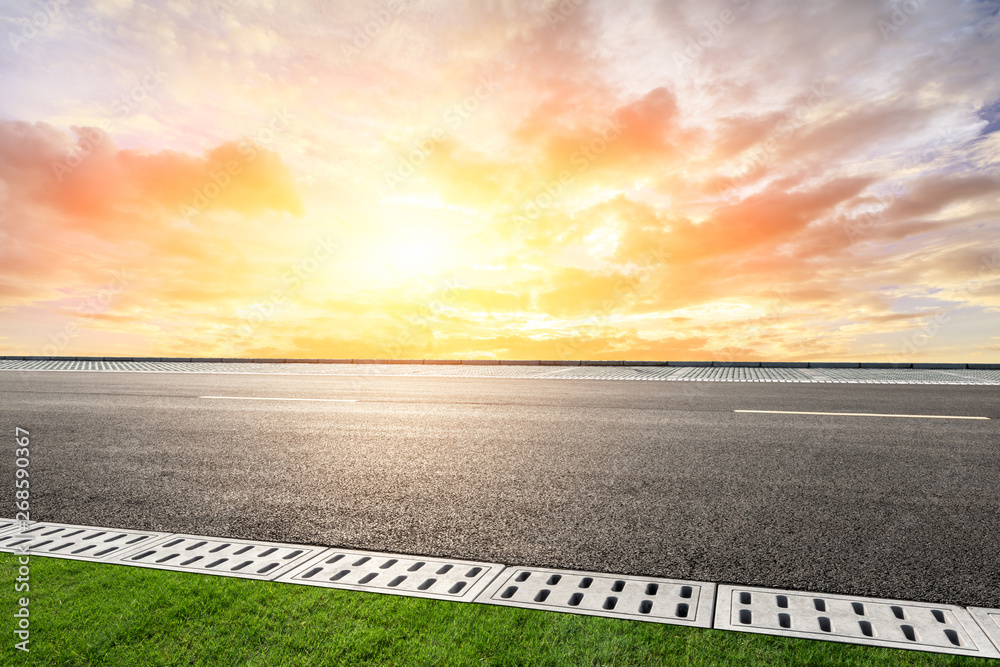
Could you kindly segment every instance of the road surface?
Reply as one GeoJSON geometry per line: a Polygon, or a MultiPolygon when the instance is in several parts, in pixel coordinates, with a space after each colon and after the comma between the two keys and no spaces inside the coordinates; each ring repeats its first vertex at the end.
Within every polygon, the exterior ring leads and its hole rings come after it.
{"type": "Polygon", "coordinates": [[[1000,608],[1000,386],[695,382],[622,382],[556,379],[97,372],[0,372],[0,414],[9,442],[0,464],[0,477],[13,480],[15,426],[31,431],[31,511],[35,520],[316,544],[405,553],[1000,608]],[[769,411],[918,415],[914,417],[777,414],[769,411]]]}

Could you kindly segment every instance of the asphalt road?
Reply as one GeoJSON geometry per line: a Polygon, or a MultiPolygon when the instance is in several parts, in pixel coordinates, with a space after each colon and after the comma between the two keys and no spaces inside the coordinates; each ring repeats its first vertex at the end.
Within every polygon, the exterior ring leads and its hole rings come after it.
{"type": "MultiPolygon", "coordinates": [[[[257,376],[70,372],[0,373],[0,421],[9,441],[0,460],[0,478],[13,480],[15,426],[31,431],[31,507],[34,520],[319,544],[406,553],[993,607],[1000,605],[1000,387],[948,386],[630,382],[437,377],[257,376]],[[992,421],[733,413],[736,409],[984,416],[992,421]],[[201,395],[351,399],[357,402],[204,399],[201,395]]],[[[2,506],[13,516],[13,481],[2,506]]]]}

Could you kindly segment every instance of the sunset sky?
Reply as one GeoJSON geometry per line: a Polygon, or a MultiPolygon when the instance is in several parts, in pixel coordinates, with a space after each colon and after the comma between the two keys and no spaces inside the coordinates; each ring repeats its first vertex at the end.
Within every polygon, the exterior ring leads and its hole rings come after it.
{"type": "Polygon", "coordinates": [[[279,2],[275,0],[4,2],[0,39],[0,355],[711,360],[1000,361],[1000,3],[983,1],[836,2],[563,0],[279,2]]]}

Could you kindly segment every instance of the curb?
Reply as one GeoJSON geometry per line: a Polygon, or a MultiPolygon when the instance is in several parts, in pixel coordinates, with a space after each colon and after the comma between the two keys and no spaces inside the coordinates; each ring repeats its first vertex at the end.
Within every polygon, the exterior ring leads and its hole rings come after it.
{"type": "Polygon", "coordinates": [[[302,363],[325,364],[407,364],[436,365],[495,365],[514,366],[518,365],[549,366],[649,366],[672,367],[773,368],[865,369],[980,370],[1000,370],[1000,363],[950,363],[928,362],[899,363],[891,362],[782,362],[760,361],[638,361],[616,360],[501,360],[491,359],[481,360],[459,359],[363,359],[225,358],[124,357],[24,356],[0,356],[0,361],[78,361],[101,362],[181,362],[204,363],[302,363]]]}
{"type": "Polygon", "coordinates": [[[100,565],[141,567],[206,576],[220,576],[478,604],[487,604],[691,627],[735,631],[984,658],[1000,658],[999,609],[739,585],[608,572],[561,569],[441,557],[434,557],[248,539],[44,522],[22,523],[0,518],[0,552],[85,561],[100,565]],[[93,543],[76,550],[72,547],[101,536],[118,544],[87,554],[93,543]],[[166,562],[180,554],[196,556],[185,562],[166,562]],[[222,557],[210,563],[202,558],[210,553],[222,557]],[[409,575],[430,563],[425,575],[409,575]],[[237,553],[246,555],[218,568],[237,553]],[[45,537],[63,531],[59,539],[45,537]]]}

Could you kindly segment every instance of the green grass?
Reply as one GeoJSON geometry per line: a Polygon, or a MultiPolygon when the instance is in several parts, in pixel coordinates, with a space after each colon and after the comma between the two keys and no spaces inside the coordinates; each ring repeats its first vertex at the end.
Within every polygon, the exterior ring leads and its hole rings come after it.
{"type": "Polygon", "coordinates": [[[0,663],[4,665],[216,665],[224,667],[240,665],[748,665],[994,665],[995,661],[792,639],[473,604],[447,602],[137,568],[31,556],[30,567],[31,653],[14,650],[14,611],[21,593],[14,593],[17,557],[0,553],[1,568],[8,580],[0,663]]]}

